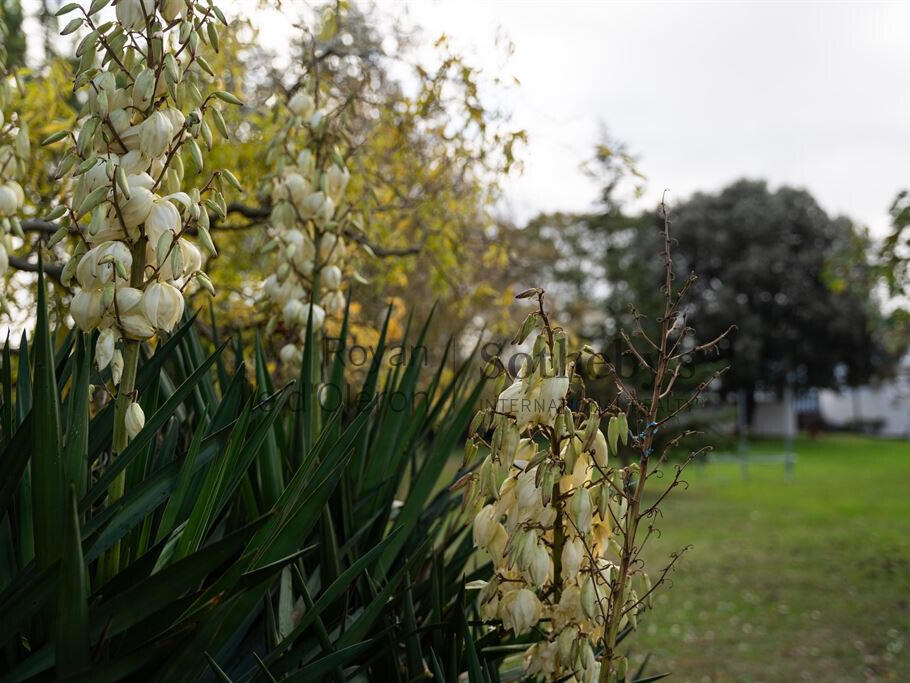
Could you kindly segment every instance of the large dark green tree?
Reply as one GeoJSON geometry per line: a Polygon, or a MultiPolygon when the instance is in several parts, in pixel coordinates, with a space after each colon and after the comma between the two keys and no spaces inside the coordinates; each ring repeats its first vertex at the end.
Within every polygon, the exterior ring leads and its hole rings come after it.
{"type": "Polygon", "coordinates": [[[785,186],[771,192],[764,181],[739,180],[716,194],[697,194],[674,210],[676,232],[679,242],[678,272],[694,271],[699,277],[693,288],[698,303],[690,313],[702,334],[713,335],[734,321],[739,329],[724,352],[732,364],[726,381],[731,387],[780,389],[789,379],[802,386],[829,386],[840,380],[853,386],[888,368],[889,359],[877,337],[881,314],[873,293],[874,273],[867,257],[870,241],[847,217],[830,218],[807,191],[785,186]]]}
{"type": "MultiPolygon", "coordinates": [[[[678,279],[696,273],[687,321],[699,332],[693,343],[709,341],[734,323],[738,330],[720,347],[720,360],[730,364],[721,389],[780,390],[788,381],[802,387],[861,383],[891,368],[896,350],[886,351],[882,333],[887,326],[874,293],[875,273],[868,258],[869,238],[846,217],[830,218],[807,191],[786,186],[772,191],[764,181],[740,180],[716,193],[698,193],[670,210],[675,246],[675,269],[678,279]]],[[[534,250],[525,250],[525,271],[546,270],[545,280],[560,278],[565,283],[561,294],[568,305],[587,308],[582,334],[605,344],[618,328],[635,329],[633,302],[645,326],[654,322],[661,275],[660,211],[630,216],[614,198],[615,184],[606,183],[601,210],[584,215],[541,216],[520,232],[529,243],[540,242],[534,250]]],[[[604,168],[615,170],[615,161],[603,158],[604,168]]]]}

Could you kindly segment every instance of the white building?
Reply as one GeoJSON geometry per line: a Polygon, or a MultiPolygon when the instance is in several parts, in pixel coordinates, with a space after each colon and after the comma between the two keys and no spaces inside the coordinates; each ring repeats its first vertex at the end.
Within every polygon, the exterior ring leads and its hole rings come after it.
{"type": "Polygon", "coordinates": [[[814,389],[795,401],[782,400],[770,395],[756,397],[756,404],[750,433],[756,436],[775,437],[786,436],[790,430],[795,430],[799,415],[805,414],[809,419],[819,419],[821,428],[828,427],[860,431],[892,438],[910,438],[910,356],[903,359],[897,370],[894,378],[855,388],[846,387],[840,390],[828,389],[814,389]]]}
{"type": "Polygon", "coordinates": [[[845,428],[852,427],[889,437],[910,438],[910,363],[906,357],[902,362],[894,379],[856,388],[846,388],[840,391],[822,389],[819,393],[819,412],[825,423],[832,426],[845,428]]]}

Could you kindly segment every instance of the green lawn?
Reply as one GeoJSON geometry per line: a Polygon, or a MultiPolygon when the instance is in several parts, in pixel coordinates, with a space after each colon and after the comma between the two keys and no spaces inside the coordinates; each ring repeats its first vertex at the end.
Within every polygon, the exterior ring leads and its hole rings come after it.
{"type": "Polygon", "coordinates": [[[671,671],[675,681],[910,681],[910,443],[849,436],[826,436],[816,440],[800,439],[795,444],[798,457],[792,480],[786,481],[782,464],[754,464],[745,482],[736,464],[711,464],[690,468],[688,491],[678,489],[665,504],[661,538],[653,539],[645,551],[653,577],[671,551],[692,544],[671,575],[673,586],[661,590],[654,609],[643,618],[630,641],[636,660],[645,652],[653,652],[648,673],[671,671]]]}

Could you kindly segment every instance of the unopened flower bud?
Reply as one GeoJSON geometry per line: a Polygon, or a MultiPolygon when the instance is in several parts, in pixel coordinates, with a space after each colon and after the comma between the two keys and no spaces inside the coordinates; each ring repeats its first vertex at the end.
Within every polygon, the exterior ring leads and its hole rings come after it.
{"type": "Polygon", "coordinates": [[[598,601],[598,594],[596,585],[593,578],[589,573],[582,584],[580,594],[581,605],[584,613],[590,620],[595,620],[599,610],[598,601]]]}
{"type": "Polygon", "coordinates": [[[580,534],[584,534],[591,530],[592,516],[593,509],[590,497],[587,489],[582,486],[576,489],[571,498],[568,508],[569,514],[577,529],[580,534]]]}
{"type": "Polygon", "coordinates": [[[137,402],[132,402],[128,407],[125,415],[124,422],[128,437],[131,441],[141,431],[145,424],[145,417],[141,407],[137,402]]]}
{"type": "Polygon", "coordinates": [[[124,361],[122,353],[119,349],[116,349],[111,360],[111,365],[112,381],[115,386],[119,385],[121,378],[124,365],[124,361]]]}
{"type": "Polygon", "coordinates": [[[95,362],[99,371],[103,370],[112,360],[114,355],[116,339],[112,328],[107,328],[100,333],[96,346],[95,353],[95,362]]]}
{"type": "Polygon", "coordinates": [[[577,575],[582,563],[585,552],[583,541],[578,536],[566,539],[564,543],[561,555],[561,564],[564,575],[568,578],[573,578],[577,575]]]}
{"type": "Polygon", "coordinates": [[[594,441],[592,445],[593,456],[594,460],[600,468],[606,468],[608,460],[608,453],[607,442],[605,437],[600,429],[598,429],[594,437],[594,441]]]}

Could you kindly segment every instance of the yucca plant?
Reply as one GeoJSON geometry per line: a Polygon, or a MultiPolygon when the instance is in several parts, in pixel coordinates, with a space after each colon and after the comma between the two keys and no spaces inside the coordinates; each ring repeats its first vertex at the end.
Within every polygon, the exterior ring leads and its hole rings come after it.
{"type": "MultiPolygon", "coordinates": [[[[55,336],[49,326],[44,281],[40,276],[36,331],[30,343],[23,335],[15,365],[9,339],[2,354],[0,425],[0,635],[3,681],[59,678],[98,681],[135,680],[310,680],[389,676],[407,680],[429,673],[451,681],[463,670],[480,671],[465,611],[460,579],[473,553],[470,539],[454,521],[458,504],[442,480],[450,454],[462,437],[482,384],[465,362],[444,379],[444,362],[424,377],[425,357],[418,353],[401,367],[384,366],[388,320],[356,402],[318,402],[319,387],[344,381],[343,353],[324,359],[308,333],[299,381],[274,386],[261,344],[246,353],[237,340],[230,360],[214,326],[207,341],[198,333],[199,321],[190,317],[154,350],[144,346],[136,382],[147,419],[143,428],[116,459],[109,458],[113,425],[113,403],[97,408],[89,392],[110,380],[92,369],[94,335],[75,332],[55,336]],[[115,543],[122,549],[114,574],[99,561],[115,543]],[[124,496],[111,501],[108,484],[124,472],[124,496]]],[[[419,350],[427,326],[414,335],[419,350]]],[[[347,339],[346,317],[339,344],[347,339]]]]}

